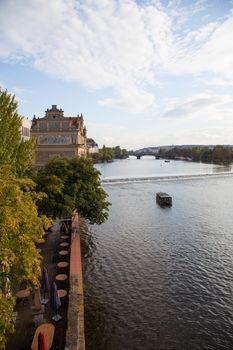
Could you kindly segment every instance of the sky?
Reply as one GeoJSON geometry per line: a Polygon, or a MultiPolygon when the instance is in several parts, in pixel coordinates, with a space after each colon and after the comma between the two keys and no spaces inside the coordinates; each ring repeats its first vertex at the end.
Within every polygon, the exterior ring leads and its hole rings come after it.
{"type": "Polygon", "coordinates": [[[83,113],[88,135],[100,145],[113,146],[119,145],[123,148],[132,149],[159,145],[204,144],[233,144],[233,0],[55,0],[0,0],[0,86],[16,96],[19,114],[29,118],[43,117],[46,109],[55,104],[64,110],[65,116],[74,116],[83,113]]]}

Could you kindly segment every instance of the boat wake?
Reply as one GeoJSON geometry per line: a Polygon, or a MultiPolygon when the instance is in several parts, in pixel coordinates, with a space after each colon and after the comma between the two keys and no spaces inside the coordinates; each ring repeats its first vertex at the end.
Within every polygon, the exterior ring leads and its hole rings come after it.
{"type": "Polygon", "coordinates": [[[118,178],[105,178],[101,179],[101,183],[104,184],[123,184],[141,182],[168,181],[187,180],[200,179],[220,177],[231,177],[233,176],[233,172],[218,172],[220,173],[215,173],[195,174],[168,175],[160,176],[138,177],[118,178]]]}

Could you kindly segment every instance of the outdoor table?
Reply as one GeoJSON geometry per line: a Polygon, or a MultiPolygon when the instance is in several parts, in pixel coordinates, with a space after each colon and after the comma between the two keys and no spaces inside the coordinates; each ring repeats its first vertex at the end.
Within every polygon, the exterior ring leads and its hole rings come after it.
{"type": "Polygon", "coordinates": [[[42,333],[44,335],[46,348],[48,350],[51,348],[53,341],[54,334],[55,330],[55,328],[53,324],[45,323],[37,327],[36,331],[35,332],[31,346],[31,350],[38,350],[38,339],[39,333],[42,333]]]}
{"type": "Polygon", "coordinates": [[[58,293],[59,298],[62,298],[66,296],[67,295],[67,291],[62,289],[60,289],[57,291],[58,293]]]}
{"type": "Polygon", "coordinates": [[[68,267],[69,263],[64,261],[60,262],[56,265],[60,268],[63,268],[68,267]]]}
{"type": "Polygon", "coordinates": [[[30,291],[26,289],[22,290],[18,290],[20,291],[16,292],[16,298],[19,299],[23,299],[21,300],[28,298],[30,295],[30,291]]]}
{"type": "Polygon", "coordinates": [[[66,247],[69,246],[69,243],[65,242],[64,242],[60,243],[61,248],[62,247],[66,247]]]}
{"type": "Polygon", "coordinates": [[[67,280],[68,276],[65,274],[60,274],[56,275],[56,280],[59,281],[63,281],[67,280]]]}
{"type": "Polygon", "coordinates": [[[62,239],[64,240],[69,239],[69,236],[66,235],[62,235],[61,238],[62,239]]]}
{"type": "Polygon", "coordinates": [[[65,256],[63,255],[67,255],[70,253],[66,250],[61,250],[60,252],[59,250],[59,255],[65,256]]]}

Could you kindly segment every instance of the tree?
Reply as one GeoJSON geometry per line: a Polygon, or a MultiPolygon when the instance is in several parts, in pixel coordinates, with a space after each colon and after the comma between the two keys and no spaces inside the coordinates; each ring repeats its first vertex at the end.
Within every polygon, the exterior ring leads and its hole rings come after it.
{"type": "Polygon", "coordinates": [[[120,146],[117,146],[113,148],[114,154],[114,158],[120,159],[121,157],[121,150],[120,146]]]}
{"type": "Polygon", "coordinates": [[[92,224],[101,224],[108,218],[108,208],[110,204],[106,199],[107,195],[101,186],[100,181],[100,172],[96,170],[93,166],[92,160],[84,158],[74,158],[70,159],[64,158],[54,158],[43,168],[38,171],[36,179],[38,186],[38,190],[47,194],[47,197],[39,203],[39,208],[40,212],[53,217],[59,216],[60,217],[71,216],[73,210],[76,208],[80,215],[87,219],[92,224]]]}
{"type": "Polygon", "coordinates": [[[124,159],[128,158],[128,153],[126,149],[122,149],[121,152],[121,158],[124,159]]]}
{"type": "Polygon", "coordinates": [[[232,151],[229,147],[218,145],[214,147],[213,152],[213,161],[218,163],[227,162],[231,162],[232,160],[232,151]]]}
{"type": "Polygon", "coordinates": [[[0,349],[4,348],[7,333],[13,331],[13,325],[12,314],[15,302],[12,292],[14,286],[19,285],[23,282],[30,285],[39,285],[38,279],[40,275],[40,257],[35,244],[40,242],[45,228],[49,227],[51,223],[45,216],[39,217],[37,210],[36,202],[44,197],[42,194],[33,192],[35,185],[31,179],[18,179],[12,172],[10,166],[5,166],[0,169],[0,265],[0,284],[1,288],[0,295],[0,349]]]}
{"type": "Polygon", "coordinates": [[[103,147],[100,149],[99,149],[98,153],[95,153],[91,155],[91,159],[92,158],[94,162],[110,162],[114,159],[125,159],[128,157],[128,153],[126,149],[121,149],[120,146],[112,147],[114,148],[108,147],[107,148],[104,144],[103,147]]]}
{"type": "Polygon", "coordinates": [[[112,161],[114,156],[114,153],[112,149],[113,148],[107,147],[104,145],[103,144],[103,148],[99,150],[99,157],[101,161],[105,162],[112,161]]]}
{"type": "Polygon", "coordinates": [[[17,108],[17,102],[15,101],[15,97],[10,94],[6,91],[2,91],[0,88],[0,166],[6,165],[11,165],[12,167],[18,175],[23,176],[28,172],[31,167],[32,161],[34,154],[35,145],[35,141],[31,139],[27,141],[21,140],[20,130],[22,123],[22,117],[18,115],[17,108]]]}
{"type": "Polygon", "coordinates": [[[117,146],[113,148],[114,156],[115,159],[124,159],[128,157],[128,154],[126,149],[121,149],[120,146],[117,146]]]}

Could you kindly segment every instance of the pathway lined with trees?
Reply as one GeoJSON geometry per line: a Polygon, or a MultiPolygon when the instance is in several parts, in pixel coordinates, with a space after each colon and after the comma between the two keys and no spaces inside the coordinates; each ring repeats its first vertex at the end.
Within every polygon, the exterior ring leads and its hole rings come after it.
{"type": "Polygon", "coordinates": [[[100,185],[100,173],[94,168],[91,160],[82,158],[68,159],[54,159],[42,169],[38,171],[32,167],[35,148],[35,143],[33,139],[26,141],[21,140],[20,132],[22,119],[17,110],[17,103],[12,95],[0,89],[0,349],[4,349],[7,335],[14,330],[13,313],[15,303],[14,288],[24,283],[29,289],[38,284],[41,273],[41,257],[35,245],[42,242],[44,230],[48,229],[55,217],[62,216],[71,216],[72,210],[77,209],[80,214],[92,224],[100,224],[108,218],[108,208],[110,204],[107,200],[107,195],[100,185]]]}

